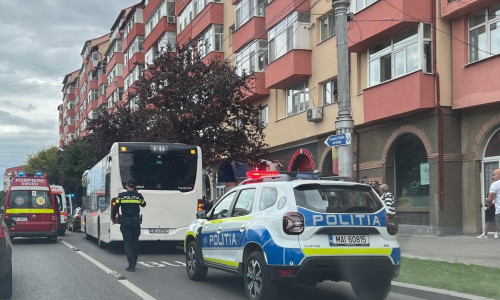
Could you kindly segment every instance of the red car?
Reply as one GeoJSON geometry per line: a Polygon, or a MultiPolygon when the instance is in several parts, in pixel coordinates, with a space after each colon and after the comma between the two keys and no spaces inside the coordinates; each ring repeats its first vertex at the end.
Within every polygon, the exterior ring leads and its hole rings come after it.
{"type": "Polygon", "coordinates": [[[4,221],[0,217],[0,298],[10,298],[12,294],[12,251],[11,242],[8,231],[8,227],[13,227],[17,224],[14,220],[10,219],[4,221]]]}
{"type": "Polygon", "coordinates": [[[20,237],[46,237],[53,242],[57,242],[58,236],[58,230],[60,221],[58,204],[51,192],[48,180],[44,174],[40,173],[32,174],[20,172],[11,182],[7,195],[3,216],[4,220],[12,219],[17,222],[16,226],[9,228],[9,233],[11,238],[20,237]]]}

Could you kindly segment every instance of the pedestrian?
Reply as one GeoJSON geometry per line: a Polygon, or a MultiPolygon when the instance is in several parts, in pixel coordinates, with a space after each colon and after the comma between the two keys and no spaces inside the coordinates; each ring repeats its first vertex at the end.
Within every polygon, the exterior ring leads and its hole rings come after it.
{"type": "Polygon", "coordinates": [[[379,186],[380,186],[378,181],[372,181],[370,184],[372,188],[376,191],[379,191],[379,186]]]}
{"type": "Polygon", "coordinates": [[[379,196],[380,194],[382,200],[385,204],[389,211],[389,213],[395,215],[396,213],[395,205],[395,201],[393,195],[389,192],[389,188],[387,184],[383,184],[378,187],[379,196]]]}
{"type": "MultiPolygon", "coordinates": [[[[487,205],[490,206],[494,205],[495,209],[496,232],[494,236],[494,238],[498,239],[499,237],[500,223],[500,169],[495,169],[493,172],[493,177],[492,181],[487,198],[487,205]]],[[[485,230],[486,232],[486,227],[485,230]]]]}
{"type": "MultiPolygon", "coordinates": [[[[476,238],[488,238],[487,234],[488,234],[490,226],[495,222],[495,205],[493,204],[491,205],[486,205],[485,216],[485,223],[484,230],[481,235],[480,235],[476,238]]],[[[495,233],[494,238],[498,238],[498,227],[495,233]]]]}
{"type": "Polygon", "coordinates": [[[111,216],[113,224],[120,223],[120,231],[122,232],[125,252],[129,265],[126,270],[130,272],[135,272],[135,267],[137,262],[140,231],[141,231],[140,224],[141,223],[140,216],[140,207],[145,207],[146,203],[142,195],[136,191],[136,182],[131,180],[132,181],[127,182],[126,187],[127,191],[119,194],[117,200],[113,205],[111,216]],[[119,210],[120,206],[122,215],[119,215],[119,210]]]}

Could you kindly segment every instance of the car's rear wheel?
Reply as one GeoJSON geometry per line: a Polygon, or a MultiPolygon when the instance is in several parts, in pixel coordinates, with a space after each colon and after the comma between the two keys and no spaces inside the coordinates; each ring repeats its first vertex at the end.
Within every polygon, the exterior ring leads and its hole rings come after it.
{"type": "Polygon", "coordinates": [[[254,300],[274,299],[278,292],[278,287],[276,282],[272,281],[268,273],[268,270],[266,262],[262,253],[257,250],[249,255],[245,262],[244,273],[244,285],[246,293],[249,299],[254,300]]]}
{"type": "Polygon", "coordinates": [[[197,281],[201,281],[205,279],[207,274],[208,268],[201,264],[201,257],[196,249],[195,241],[189,241],[186,251],[186,268],[188,276],[191,280],[197,281]]]}
{"type": "Polygon", "coordinates": [[[11,298],[12,294],[12,264],[10,264],[10,268],[6,274],[2,277],[0,277],[0,298],[11,298]]]}
{"type": "Polygon", "coordinates": [[[355,293],[360,300],[381,300],[386,298],[390,291],[391,287],[391,279],[385,277],[377,278],[375,276],[370,278],[352,280],[351,285],[355,293]]]}

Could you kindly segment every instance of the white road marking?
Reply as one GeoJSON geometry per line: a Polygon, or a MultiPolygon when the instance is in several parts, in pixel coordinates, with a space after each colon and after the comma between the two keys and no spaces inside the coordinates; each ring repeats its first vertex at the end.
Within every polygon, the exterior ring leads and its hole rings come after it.
{"type": "Polygon", "coordinates": [[[177,261],[173,261],[181,265],[181,266],[185,266],[187,265],[183,262],[177,261]]]}
{"type": "Polygon", "coordinates": [[[160,262],[166,265],[175,267],[179,267],[179,265],[173,264],[163,261],[160,262]]]}
{"type": "MultiPolygon", "coordinates": [[[[156,300],[156,299],[126,279],[122,280],[117,280],[118,282],[122,284],[137,295],[143,299],[148,300],[156,300]]],[[[113,271],[101,263],[90,256],[86,254],[80,250],[81,251],[75,251],[75,253],[77,253],[95,265],[108,274],[112,273],[113,271]]],[[[61,243],[62,243],[71,249],[75,248],[70,244],[65,241],[61,241],[61,243]]]]}

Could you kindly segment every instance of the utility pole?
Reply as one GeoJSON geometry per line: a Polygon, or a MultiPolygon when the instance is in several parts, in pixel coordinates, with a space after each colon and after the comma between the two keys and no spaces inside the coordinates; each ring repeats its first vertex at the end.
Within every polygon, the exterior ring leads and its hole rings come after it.
{"type": "MultiPolygon", "coordinates": [[[[337,119],[335,123],[336,134],[346,134],[350,135],[353,131],[354,127],[354,122],[352,118],[351,111],[350,93],[349,84],[349,59],[347,37],[347,16],[348,8],[350,4],[350,0],[334,0],[332,4],[335,12],[335,19],[337,43],[337,60],[338,70],[337,79],[338,87],[339,109],[337,119]]],[[[339,175],[354,178],[353,166],[354,162],[353,148],[353,144],[351,143],[345,145],[339,146],[338,150],[339,168],[339,175]]]]}

